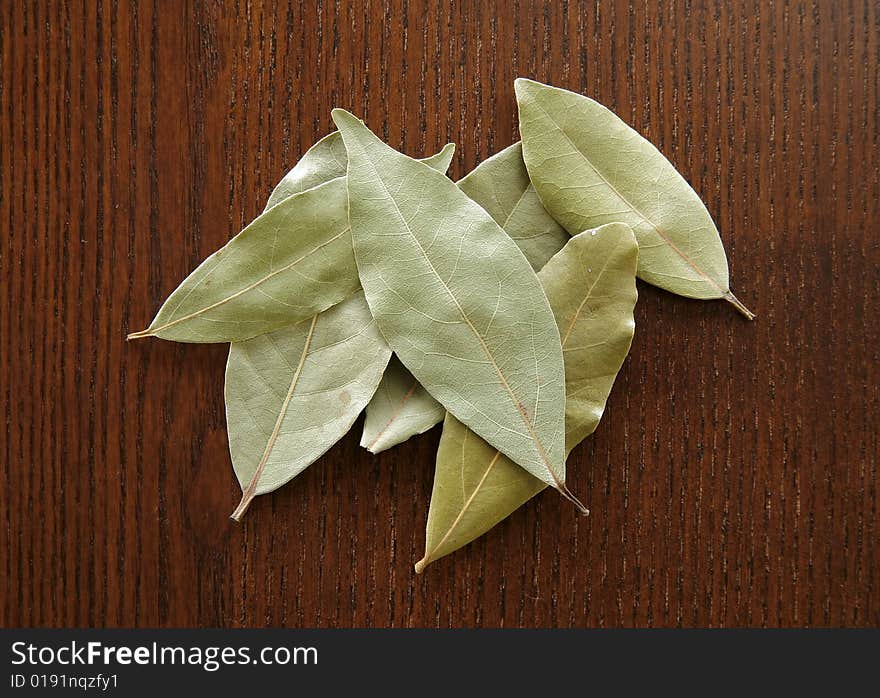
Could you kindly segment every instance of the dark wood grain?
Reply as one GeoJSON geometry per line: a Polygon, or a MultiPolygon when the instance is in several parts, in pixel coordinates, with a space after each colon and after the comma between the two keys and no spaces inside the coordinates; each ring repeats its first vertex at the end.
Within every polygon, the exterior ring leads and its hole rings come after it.
{"type": "Polygon", "coordinates": [[[764,2],[441,2],[437,0],[296,3],[139,0],[64,2],[10,0],[0,4],[0,398],[5,423],[0,430],[0,626],[880,626],[880,512],[878,508],[878,366],[880,286],[878,104],[880,5],[872,1],[764,2]],[[636,338],[598,432],[571,456],[571,484],[594,511],[586,520],[553,494],[540,497],[476,543],[414,576],[411,564],[421,556],[437,432],[372,458],[352,433],[294,483],[256,502],[241,526],[226,518],[239,499],[226,448],[222,388],[225,348],[124,341],[125,333],[145,327],[163,298],[202,260],[257,214],[273,184],[312,142],[331,129],[330,108],[349,107],[394,146],[421,156],[452,140],[460,146],[451,174],[459,176],[518,137],[512,80],[520,74],[573,89],[604,101],[663,150],[704,197],[728,248],[734,290],[759,316],[750,324],[721,302],[693,302],[640,285],[636,338]]]}

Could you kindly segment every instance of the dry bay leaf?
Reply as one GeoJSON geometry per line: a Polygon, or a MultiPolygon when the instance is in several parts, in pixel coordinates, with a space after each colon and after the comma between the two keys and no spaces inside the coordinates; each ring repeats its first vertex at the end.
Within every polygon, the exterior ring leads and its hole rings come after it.
{"type": "MultiPolygon", "coordinates": [[[[630,228],[624,224],[614,223],[576,235],[538,273],[556,317],[562,339],[566,376],[566,453],[570,451],[597,428],[616,375],[629,350],[634,330],[633,311],[637,297],[635,278],[638,256],[638,245],[630,228]]],[[[429,563],[462,547],[487,531],[544,488],[546,484],[520,468],[453,417],[447,414],[438,450],[434,484],[428,518],[425,556],[415,566],[420,573],[429,563]]]]}
{"type": "Polygon", "coordinates": [[[572,234],[607,222],[624,222],[631,226],[640,244],[639,276],[645,281],[682,296],[703,299],[725,298],[750,320],[754,315],[730,292],[727,260],[718,230],[701,199],[667,159],[654,146],[604,106],[584,96],[519,77],[515,84],[525,162],[531,179],[546,209],[572,234]]]}
{"type": "MultiPolygon", "coordinates": [[[[457,183],[460,189],[484,208],[501,227],[512,237],[534,269],[539,269],[569,240],[569,235],[544,209],[529,179],[522,156],[520,143],[516,143],[484,161],[457,183]]],[[[375,454],[411,437],[424,432],[444,419],[445,411],[399,362],[392,358],[387,375],[373,399],[367,406],[362,445],[375,454]]]]}
{"type": "Polygon", "coordinates": [[[242,501],[231,517],[238,521],[255,496],[273,491],[293,478],[322,455],[346,433],[374,393],[390,358],[391,351],[374,322],[362,293],[362,290],[330,309],[303,321],[231,346],[227,364],[225,393],[229,442],[233,465],[243,491],[242,501]]]}
{"type": "Polygon", "coordinates": [[[537,276],[515,243],[480,206],[471,200],[445,176],[383,144],[359,119],[338,108],[331,113],[345,143],[348,156],[349,213],[357,266],[368,304],[382,332],[404,364],[427,390],[450,412],[525,469],[577,502],[564,486],[564,382],[561,345],[554,317],[537,276]]]}

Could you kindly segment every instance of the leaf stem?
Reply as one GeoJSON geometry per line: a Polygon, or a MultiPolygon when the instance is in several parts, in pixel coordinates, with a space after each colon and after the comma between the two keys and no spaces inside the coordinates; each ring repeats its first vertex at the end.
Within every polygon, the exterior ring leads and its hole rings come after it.
{"type": "Polygon", "coordinates": [[[244,493],[239,504],[230,517],[233,521],[239,522],[253,500],[256,492],[250,489],[244,493]]]}
{"type": "Polygon", "coordinates": [[[745,317],[749,320],[753,320],[755,318],[755,314],[750,311],[729,289],[722,298],[730,303],[745,317]]]}
{"type": "Polygon", "coordinates": [[[152,336],[152,331],[148,328],[143,330],[136,332],[131,333],[126,336],[126,341],[131,341],[129,340],[144,338],[152,336]]]}
{"type": "Polygon", "coordinates": [[[573,503],[580,513],[584,516],[588,516],[590,512],[588,508],[577,499],[571,492],[564,483],[561,483],[557,481],[556,486],[557,491],[566,499],[573,503]]]}

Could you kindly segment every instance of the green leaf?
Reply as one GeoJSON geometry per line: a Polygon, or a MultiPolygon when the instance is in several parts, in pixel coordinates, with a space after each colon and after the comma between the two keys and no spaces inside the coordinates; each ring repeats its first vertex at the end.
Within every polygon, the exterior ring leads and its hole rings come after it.
{"type": "Polygon", "coordinates": [[[354,295],[327,311],[301,322],[249,340],[232,344],[227,364],[225,390],[229,444],[234,468],[243,490],[242,501],[232,516],[238,521],[255,496],[275,490],[296,476],[323,454],[346,433],[376,390],[391,354],[371,315],[361,290],[354,295]]]}
{"type": "Polygon", "coordinates": [[[408,439],[413,436],[423,433],[443,420],[446,410],[421,385],[396,357],[392,357],[377,391],[367,406],[363,432],[360,444],[374,454],[383,451],[408,439]]]}
{"type": "MultiPolygon", "coordinates": [[[[566,447],[569,452],[597,427],[616,375],[629,350],[634,330],[633,311],[637,296],[635,278],[638,256],[638,246],[631,230],[624,224],[614,223],[577,235],[538,273],[554,312],[562,338],[566,377],[566,447]]],[[[450,415],[446,416],[438,451],[434,485],[428,518],[425,557],[415,565],[419,573],[431,562],[467,544],[487,531],[544,488],[546,484],[528,474],[450,415]]]]}
{"type": "MultiPolygon", "coordinates": [[[[492,217],[515,241],[534,269],[540,269],[569,239],[569,235],[544,209],[528,177],[521,153],[521,144],[516,143],[484,161],[457,183],[460,189],[485,209],[492,217]]],[[[424,432],[444,419],[445,411],[400,363],[393,359],[385,379],[367,408],[362,445],[376,453],[424,432]]]]}
{"type": "MultiPolygon", "coordinates": [[[[351,245],[346,181],[337,164],[339,137],[332,134],[317,143],[278,185],[271,196],[278,201],[193,271],[165,302],[148,329],[129,335],[129,339],[151,336],[182,342],[231,342],[244,340],[308,318],[333,306],[357,291],[360,285],[351,245]],[[282,192],[303,190],[283,198],[282,192]]],[[[430,166],[448,167],[455,146],[449,143],[441,152],[426,161],[430,166]]]]}
{"type": "Polygon", "coordinates": [[[352,235],[361,282],[370,308],[384,336],[407,368],[446,409],[536,477],[564,492],[564,381],[561,345],[553,314],[536,275],[514,242],[481,207],[471,200],[445,176],[385,145],[350,113],[337,109],[332,113],[349,155],[348,178],[352,235]]]}
{"type": "Polygon", "coordinates": [[[206,259],[168,298],[147,330],[133,334],[129,338],[152,336],[182,342],[219,342],[244,340],[308,318],[340,302],[358,289],[359,283],[351,248],[351,238],[347,214],[347,193],[345,179],[338,178],[288,198],[259,216],[222,248],[206,259]]]}
{"type": "Polygon", "coordinates": [[[572,234],[610,222],[624,222],[631,226],[640,244],[639,278],[682,296],[704,299],[725,298],[747,317],[754,317],[729,290],[727,258],[717,229],[703,202],[670,162],[650,143],[607,108],[582,95],[521,78],[515,82],[524,157],[528,172],[546,209],[572,234]]]}
{"type": "Polygon", "coordinates": [[[529,179],[522,157],[522,143],[515,143],[479,164],[475,169],[458,182],[458,187],[472,199],[481,205],[517,244],[536,271],[542,268],[550,258],[560,250],[569,239],[569,235],[546,211],[529,179]]]}

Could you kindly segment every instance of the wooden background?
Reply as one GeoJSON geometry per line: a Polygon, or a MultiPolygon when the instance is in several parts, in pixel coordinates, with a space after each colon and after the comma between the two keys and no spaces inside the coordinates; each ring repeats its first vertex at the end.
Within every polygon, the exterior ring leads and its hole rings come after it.
{"type": "Polygon", "coordinates": [[[78,2],[12,1],[0,3],[0,226],[0,402],[0,626],[793,626],[880,625],[880,512],[878,508],[878,365],[880,288],[878,106],[880,4],[870,1],[766,2],[457,2],[406,0],[389,3],[134,0],[78,2]],[[750,324],[721,302],[691,302],[640,284],[636,338],[598,432],[571,456],[571,484],[594,511],[586,520],[553,494],[539,498],[475,544],[416,575],[431,484],[436,431],[376,458],[359,449],[354,432],[292,484],[257,501],[241,526],[227,519],[239,498],[226,447],[222,387],[226,347],[124,341],[125,333],[145,327],[162,300],[193,268],[259,212],[272,186],[314,140],[331,129],[330,108],[351,108],[393,146],[419,156],[455,140],[454,177],[518,138],[512,79],[520,74],[567,87],[604,101],[663,150],[704,197],[728,249],[734,290],[759,316],[750,324]]]}

